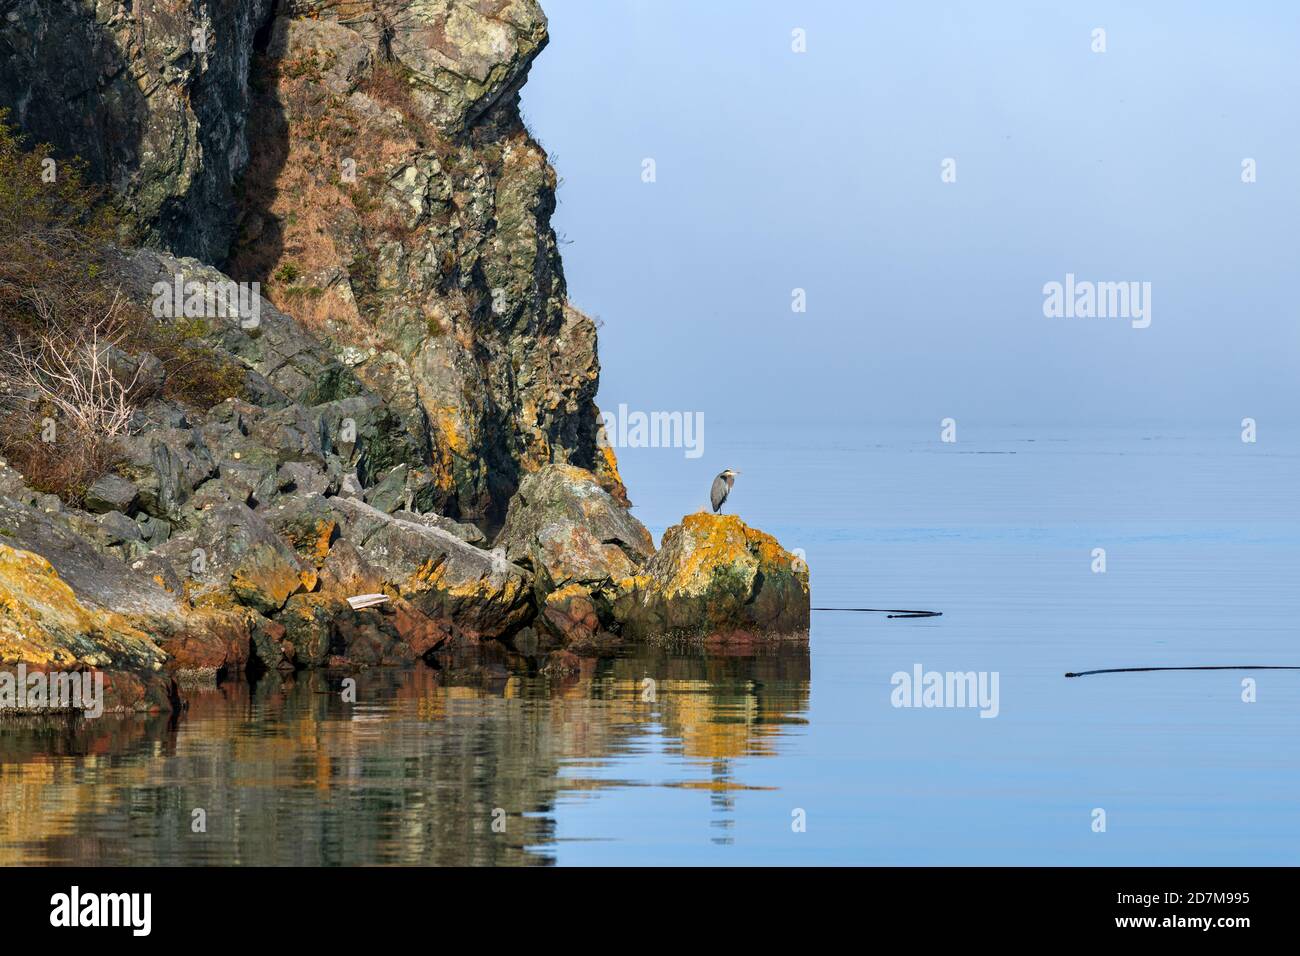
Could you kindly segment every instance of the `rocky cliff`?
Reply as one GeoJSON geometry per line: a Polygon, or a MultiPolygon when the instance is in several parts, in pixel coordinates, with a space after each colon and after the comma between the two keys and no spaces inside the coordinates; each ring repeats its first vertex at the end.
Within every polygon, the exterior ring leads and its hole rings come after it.
{"type": "Polygon", "coordinates": [[[592,321],[569,304],[551,220],[556,174],[520,119],[517,92],[547,38],[545,16],[533,0],[437,0],[342,2],[331,0],[159,0],[153,3],[4,1],[0,6],[0,103],[32,138],[86,160],[93,178],[112,184],[144,243],[221,266],[236,280],[259,281],[269,300],[319,334],[402,420],[429,465],[414,492],[444,513],[498,524],[522,474],[548,461],[565,461],[593,470],[621,497],[614,460],[598,448],[596,335],[592,321]]]}
{"type": "MultiPolygon", "coordinates": [[[[461,647],[498,640],[553,672],[628,635],[789,632],[807,626],[808,576],[776,542],[737,521],[688,521],[670,532],[658,558],[649,532],[632,516],[613,453],[600,439],[595,325],[569,300],[552,226],[557,176],[519,116],[518,92],[548,35],[535,0],[155,0],[147,2],[0,0],[0,104],[22,130],[66,160],[77,156],[125,214],[114,248],[88,268],[155,330],[109,349],[113,380],[129,381],[130,427],[115,440],[108,468],[74,498],[43,492],[10,468],[0,474],[0,597],[13,608],[9,631],[0,630],[0,659],[121,672],[118,706],[157,707],[176,699],[175,680],[311,667],[437,661],[461,647]],[[252,293],[233,311],[219,297],[235,281],[252,293]],[[348,596],[383,594],[380,606],[354,611],[348,596]],[[23,589],[38,588],[42,601],[21,609],[23,589]]],[[[32,325],[1,315],[7,342],[32,325]]],[[[30,394],[7,380],[5,394],[35,404],[30,394]]]]}
{"type": "Polygon", "coordinates": [[[246,125],[250,107],[250,63],[255,35],[269,17],[274,0],[0,0],[0,104],[35,141],[54,145],[62,158],[81,157],[97,180],[110,184],[128,211],[142,241],[213,262],[224,259],[234,227],[233,189],[248,160],[246,125]]]}

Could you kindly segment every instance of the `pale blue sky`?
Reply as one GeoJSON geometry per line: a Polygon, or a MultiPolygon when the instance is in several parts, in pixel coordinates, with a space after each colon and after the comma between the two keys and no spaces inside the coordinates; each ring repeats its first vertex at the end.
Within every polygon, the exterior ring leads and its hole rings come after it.
{"type": "Polygon", "coordinates": [[[697,2],[682,0],[543,0],[553,36],[523,92],[524,115],[563,176],[556,221],[573,301],[601,318],[602,407],[704,411],[711,425],[742,419],[880,420],[935,429],[944,415],[969,423],[1237,422],[1297,414],[1300,181],[1300,4],[697,2]],[[1041,286],[1068,273],[1095,280],[1152,282],[1152,325],[1139,331],[1122,320],[1044,319],[1041,286]],[[1258,183],[1239,180],[1244,157],[1258,161],[1258,183]],[[791,29],[806,29],[808,52],[791,53],[791,29]],[[794,287],[807,289],[807,313],[789,309],[794,287]],[[940,162],[957,160],[957,183],[941,183],[940,162]],[[1094,27],[1106,29],[1107,53],[1089,50],[1094,27]],[[657,183],[640,181],[644,157],[657,160],[657,183]]]}

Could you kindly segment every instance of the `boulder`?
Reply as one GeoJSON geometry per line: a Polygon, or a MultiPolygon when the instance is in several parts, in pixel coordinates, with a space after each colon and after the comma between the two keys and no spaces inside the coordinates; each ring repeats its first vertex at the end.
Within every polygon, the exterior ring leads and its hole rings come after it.
{"type": "Polygon", "coordinates": [[[504,637],[528,622],[533,613],[530,575],[523,569],[509,562],[503,551],[488,552],[473,546],[445,529],[390,516],[356,499],[336,498],[325,499],[340,519],[341,535],[353,543],[372,566],[380,569],[399,594],[427,617],[453,620],[466,635],[476,639],[504,637]]]}
{"type": "Polygon", "coordinates": [[[105,671],[105,710],[169,710],[175,704],[176,688],[162,668],[167,655],[143,632],[122,615],[82,602],[45,557],[0,543],[0,663],[7,670],[20,663],[44,672],[105,671]]]}
{"type": "Polygon", "coordinates": [[[184,524],[190,520],[192,512],[189,502],[195,488],[213,475],[216,466],[198,430],[165,426],[149,428],[145,433],[120,437],[118,444],[124,456],[117,469],[138,489],[138,506],[146,513],[174,524],[184,524]]]}
{"type": "Polygon", "coordinates": [[[198,525],[193,531],[174,536],[150,555],[168,564],[177,577],[188,582],[189,595],[197,603],[219,607],[237,603],[268,616],[282,608],[290,597],[300,591],[310,591],[315,585],[317,571],[294,551],[271,527],[263,517],[240,502],[225,502],[206,509],[200,515],[198,525]]]}
{"type": "Polygon", "coordinates": [[[480,528],[472,524],[459,522],[453,519],[432,513],[417,513],[403,510],[393,512],[393,517],[402,520],[410,521],[430,527],[439,528],[449,532],[467,543],[481,547],[486,545],[486,537],[480,528]]]}
{"type": "Polygon", "coordinates": [[[577,583],[599,588],[630,575],[654,554],[653,538],[645,527],[604,488],[593,473],[571,465],[552,463],[525,477],[509,506],[506,521],[494,544],[505,549],[507,559],[532,569],[548,591],[577,583]]]}
{"type": "Polygon", "coordinates": [[[659,552],[635,575],[621,582],[613,610],[625,636],[641,639],[684,637],[722,644],[784,639],[807,641],[810,616],[810,594],[807,564],[786,550],[773,537],[746,525],[738,516],[701,513],[689,515],[665,532],[659,552]]]}
{"type": "Polygon", "coordinates": [[[287,462],[279,467],[277,474],[277,491],[281,493],[295,492],[300,494],[321,495],[338,490],[338,481],[326,471],[304,462],[287,462]]]}
{"type": "Polygon", "coordinates": [[[390,513],[402,508],[407,498],[407,483],[408,467],[403,463],[392,469],[376,484],[364,491],[362,497],[365,502],[382,511],[390,513]]]}
{"type": "Polygon", "coordinates": [[[254,613],[243,609],[232,610],[201,608],[188,612],[183,625],[160,641],[170,657],[165,668],[175,676],[183,688],[239,677],[246,669],[253,645],[254,613]]]}
{"type": "Polygon", "coordinates": [[[100,514],[111,512],[129,513],[139,493],[137,486],[128,480],[112,473],[101,476],[92,483],[84,497],[85,509],[91,513],[100,514]]]}
{"type": "Polygon", "coordinates": [[[540,607],[541,621],[547,631],[558,637],[566,649],[580,653],[594,654],[617,645],[619,639],[604,628],[602,618],[608,620],[610,616],[608,602],[597,598],[586,588],[577,584],[569,584],[546,595],[540,607]]]}
{"type": "Polygon", "coordinates": [[[617,582],[630,576],[655,553],[651,534],[592,472],[566,464],[550,464],[525,477],[510,504],[504,526],[495,541],[509,559],[531,570],[534,575],[534,598],[540,613],[540,626],[568,645],[592,646],[610,637],[604,629],[613,623],[612,606],[617,582]]]}

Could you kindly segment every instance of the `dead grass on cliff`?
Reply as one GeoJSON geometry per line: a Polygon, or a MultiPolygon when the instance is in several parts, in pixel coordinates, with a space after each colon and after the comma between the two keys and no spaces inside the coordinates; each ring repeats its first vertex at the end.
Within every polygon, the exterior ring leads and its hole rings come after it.
{"type": "Polygon", "coordinates": [[[405,248],[418,234],[384,197],[389,178],[410,161],[420,148],[417,138],[431,132],[418,123],[405,73],[395,64],[379,63],[359,89],[377,103],[397,110],[405,117],[400,124],[387,112],[382,119],[364,115],[321,85],[317,61],[311,55],[280,60],[265,56],[257,71],[265,77],[255,108],[253,126],[275,133],[258,137],[240,186],[245,222],[257,224],[241,237],[231,257],[230,272],[237,278],[263,281],[268,299],[309,328],[342,344],[366,348],[379,344],[376,331],[366,313],[382,312],[387,305],[374,266],[380,244],[393,240],[405,248]]]}
{"type": "MultiPolygon", "coordinates": [[[[121,225],[103,190],[87,182],[81,162],[58,159],[48,145],[27,149],[0,110],[0,450],[37,490],[55,494],[72,503],[79,503],[88,485],[113,463],[115,438],[126,430],[137,398],[134,377],[128,383],[109,370],[114,349],[130,355],[149,350],[163,362],[165,396],[202,398],[202,408],[233,393],[228,364],[198,340],[186,340],[183,331],[155,321],[144,306],[125,297],[114,279],[110,252],[121,225]]],[[[234,389],[243,386],[242,370],[234,389]]]]}
{"type": "Polygon", "coordinates": [[[440,144],[445,145],[444,138],[436,128],[424,118],[424,113],[415,100],[409,70],[394,61],[382,61],[375,64],[370,73],[359,85],[359,90],[379,103],[397,110],[401,115],[401,122],[420,146],[433,149],[437,152],[440,144]]]}
{"type": "Polygon", "coordinates": [[[31,488],[42,493],[55,495],[66,503],[78,507],[83,504],[86,493],[95,480],[113,468],[121,457],[113,444],[96,440],[94,435],[74,432],[58,442],[48,443],[42,439],[44,414],[50,410],[36,405],[27,405],[5,412],[13,418],[6,424],[0,447],[7,462],[20,473],[31,488]],[[76,448],[75,453],[69,453],[68,448],[76,448]]]}

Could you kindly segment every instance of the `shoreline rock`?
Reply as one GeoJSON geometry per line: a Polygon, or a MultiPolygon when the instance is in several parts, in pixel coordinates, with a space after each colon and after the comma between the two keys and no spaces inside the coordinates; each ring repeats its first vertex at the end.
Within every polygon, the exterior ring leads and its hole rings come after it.
{"type": "Polygon", "coordinates": [[[807,641],[810,621],[810,594],[807,568],[797,556],[785,550],[775,538],[745,524],[738,516],[697,513],[685,516],[681,523],[666,530],[659,552],[636,574],[620,581],[613,612],[625,636],[641,639],[687,639],[716,644],[749,644],[767,641],[807,641]]]}

